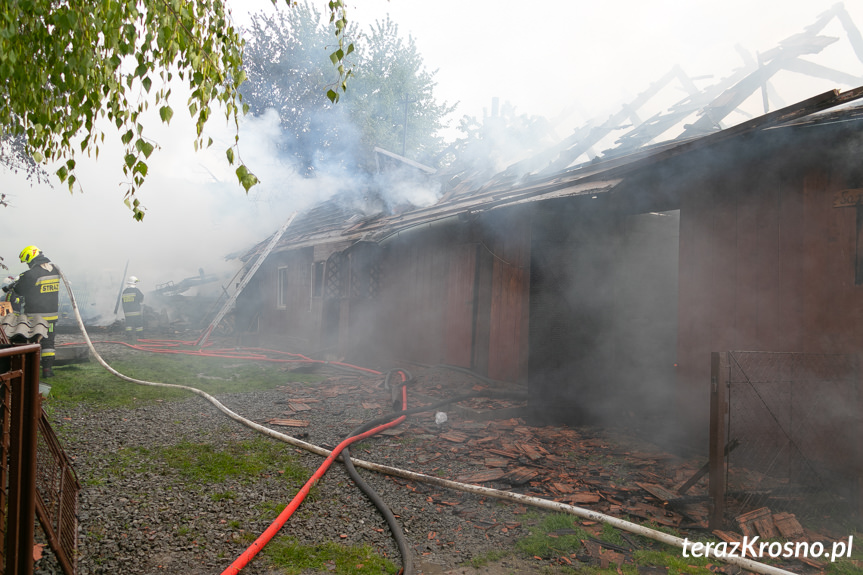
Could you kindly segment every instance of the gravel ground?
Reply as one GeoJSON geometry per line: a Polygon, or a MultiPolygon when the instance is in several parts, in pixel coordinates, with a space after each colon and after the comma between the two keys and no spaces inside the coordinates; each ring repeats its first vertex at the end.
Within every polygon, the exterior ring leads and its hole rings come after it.
{"type": "MultiPolygon", "coordinates": [[[[135,448],[152,450],[185,441],[219,446],[263,436],[226,416],[205,399],[194,395],[188,399],[132,409],[90,410],[85,407],[53,410],[52,421],[82,485],[79,500],[79,575],[111,574],[140,575],[176,573],[187,575],[220,573],[248,547],[250,533],[256,537],[270,525],[261,518],[260,504],[268,502],[287,504],[300,483],[293,485],[277,474],[263,475],[248,483],[228,479],[221,485],[186,485],[180,474],[160,461],[125,459],[118,474],[118,454],[133,453],[135,448]],[[231,492],[231,498],[217,498],[215,494],[231,492]]],[[[475,569],[464,563],[495,550],[509,549],[529,531],[525,507],[359,469],[360,474],[375,488],[396,515],[411,545],[416,573],[538,573],[546,565],[534,560],[509,558],[475,569]]],[[[268,426],[286,435],[303,435],[303,440],[319,446],[334,446],[359,424],[388,411],[391,397],[379,378],[341,374],[313,387],[288,382],[277,390],[218,396],[218,400],[235,413],[261,424],[272,418],[300,418],[310,422],[306,428],[268,426]],[[287,402],[306,398],[312,411],[289,413],[287,402]]],[[[384,519],[351,480],[339,462],[328,470],[312,498],[307,499],[279,533],[307,544],[330,542],[370,546],[400,566],[402,561],[384,519]]],[[[433,413],[415,416],[389,435],[379,436],[355,447],[353,457],[451,479],[462,473],[485,468],[462,449],[445,445],[439,434],[460,424],[473,425],[455,409],[446,424],[436,425],[433,413]]],[[[467,375],[429,375],[433,392],[447,394],[477,382],[467,375]]],[[[324,458],[283,443],[312,474],[324,458]]],[[[36,564],[36,574],[62,573],[48,546],[36,564]]],[[[278,573],[261,553],[241,572],[248,575],[278,573]]],[[[139,353],[117,346],[98,346],[108,362],[114,353],[139,353]]]]}

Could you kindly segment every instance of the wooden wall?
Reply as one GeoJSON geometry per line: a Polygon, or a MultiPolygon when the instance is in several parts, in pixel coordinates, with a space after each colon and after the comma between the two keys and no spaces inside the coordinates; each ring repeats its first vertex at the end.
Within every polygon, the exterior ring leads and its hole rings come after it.
{"type": "MultiPolygon", "coordinates": [[[[526,383],[528,371],[530,259],[531,216],[525,210],[508,210],[504,212],[492,214],[484,220],[481,229],[481,249],[485,249],[491,257],[491,272],[488,308],[489,333],[488,338],[488,363],[487,374],[489,378],[511,382],[526,383]]],[[[487,306],[481,301],[478,313],[483,314],[487,306]]]]}
{"type": "Polygon", "coordinates": [[[859,353],[863,345],[863,286],[854,285],[857,244],[856,208],[833,208],[834,193],[851,185],[847,156],[818,154],[804,146],[767,157],[739,158],[739,162],[700,180],[689,188],[681,200],[678,374],[681,392],[681,413],[697,432],[706,432],[710,352],[731,350],[818,353],[859,353]]]}
{"type": "Polygon", "coordinates": [[[378,337],[389,356],[429,364],[448,364],[472,369],[491,378],[515,382],[526,382],[527,372],[529,252],[530,222],[527,216],[515,213],[486,216],[472,222],[452,221],[411,231],[385,243],[383,284],[379,316],[378,337]]]}
{"type": "MultiPolygon", "coordinates": [[[[283,346],[289,351],[308,351],[316,345],[316,334],[318,330],[319,316],[313,313],[311,307],[311,276],[312,248],[272,253],[260,268],[256,281],[259,286],[258,294],[262,311],[259,318],[260,344],[266,346],[268,342],[283,346]],[[287,267],[287,277],[286,306],[282,309],[277,308],[278,269],[282,267],[287,267]]],[[[251,294],[241,294],[240,299],[251,294]]]]}
{"type": "Polygon", "coordinates": [[[381,343],[382,354],[389,357],[429,364],[444,363],[444,320],[446,312],[448,264],[447,254],[441,245],[446,235],[436,228],[412,231],[386,243],[384,248],[383,281],[379,305],[377,338],[381,343]]]}

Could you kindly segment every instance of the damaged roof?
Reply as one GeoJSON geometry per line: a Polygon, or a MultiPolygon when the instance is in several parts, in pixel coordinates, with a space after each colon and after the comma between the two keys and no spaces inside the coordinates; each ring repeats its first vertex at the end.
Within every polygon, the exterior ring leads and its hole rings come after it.
{"type": "MultiPolygon", "coordinates": [[[[594,160],[549,176],[542,170],[532,173],[522,173],[518,166],[512,166],[477,187],[470,182],[454,180],[445,194],[433,205],[413,208],[399,213],[380,211],[364,214],[358,202],[350,203],[340,198],[330,199],[299,215],[276,244],[275,250],[293,249],[334,242],[376,241],[412,227],[455,216],[473,214],[524,203],[566,197],[605,193],[616,187],[626,175],[645,166],[760,131],[782,127],[855,120],[863,120],[863,106],[846,106],[863,97],[863,86],[844,92],[833,90],[729,128],[704,135],[680,139],[647,147],[626,155],[594,160]]],[[[263,241],[242,258],[247,260],[262,251],[267,242],[263,241]]]]}
{"type": "MultiPolygon", "coordinates": [[[[444,191],[434,204],[422,206],[403,205],[396,210],[374,200],[374,192],[364,191],[351,198],[335,197],[297,216],[273,248],[283,250],[337,242],[376,241],[412,227],[455,216],[472,214],[514,205],[569,196],[593,195],[613,190],[626,175],[645,166],[755,132],[786,126],[861,119],[863,107],[851,108],[847,105],[863,96],[863,86],[845,91],[833,90],[728,127],[742,103],[761,90],[766,110],[772,97],[770,79],[783,70],[854,86],[863,85],[863,78],[803,60],[802,56],[815,55],[840,39],[821,35],[828,23],[838,19],[857,58],[863,63],[863,38],[841,3],[837,3],[801,32],[783,40],[773,49],[759,54],[757,60],[744,53],[745,65],[702,90],[677,66],[603,123],[589,122],[560,143],[538,155],[516,163],[490,177],[467,166],[442,173],[385,150],[375,149],[379,165],[397,165],[422,177],[440,181],[444,191]],[[688,93],[681,101],[643,121],[637,116],[647,102],[675,80],[688,93]],[[597,155],[592,148],[614,137],[615,146],[597,155]],[[672,138],[656,143],[663,136],[672,138]]],[[[247,261],[267,248],[267,239],[242,256],[247,261]]]]}

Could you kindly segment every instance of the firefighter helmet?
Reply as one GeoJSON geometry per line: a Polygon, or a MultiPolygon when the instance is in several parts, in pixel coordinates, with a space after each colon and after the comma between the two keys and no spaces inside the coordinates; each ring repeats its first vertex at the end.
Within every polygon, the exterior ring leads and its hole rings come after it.
{"type": "Polygon", "coordinates": [[[135,286],[140,280],[135,276],[129,276],[127,283],[129,287],[135,286]]]}
{"type": "Polygon", "coordinates": [[[31,245],[24,248],[19,255],[19,258],[22,263],[26,263],[28,264],[36,257],[42,252],[37,246],[31,245]]]}

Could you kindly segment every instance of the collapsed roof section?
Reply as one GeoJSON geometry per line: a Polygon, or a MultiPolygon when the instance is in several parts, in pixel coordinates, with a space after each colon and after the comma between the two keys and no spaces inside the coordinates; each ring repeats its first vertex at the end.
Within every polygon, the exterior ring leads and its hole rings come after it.
{"type": "Polygon", "coordinates": [[[516,175],[530,173],[549,175],[574,167],[580,162],[629,154],[644,147],[663,140],[682,140],[709,134],[728,128],[754,116],[741,107],[760,92],[764,115],[770,112],[771,105],[785,107],[783,100],[771,82],[781,71],[790,72],[827,81],[850,88],[863,84],[863,76],[840,71],[804,58],[822,53],[824,49],[838,42],[841,38],[821,35],[829,23],[838,22],[844,31],[848,43],[857,59],[863,64],[863,37],[842,4],[837,3],[803,31],[783,40],[774,48],[753,57],[738,47],[745,63],[727,77],[699,90],[695,84],[696,78],[691,78],[677,65],[602,123],[590,122],[578,128],[567,138],[542,154],[511,166],[502,174],[516,175]],[[662,90],[676,81],[688,96],[643,121],[639,116],[662,90]],[[614,145],[598,154],[594,147],[610,140],[614,145]]]}
{"type": "MultiPolygon", "coordinates": [[[[395,214],[379,213],[367,215],[335,198],[323,203],[300,215],[279,241],[276,249],[293,249],[334,242],[378,241],[407,229],[451,217],[469,215],[524,203],[571,196],[594,195],[610,191],[620,183],[627,174],[647,165],[767,129],[804,124],[863,119],[863,106],[831,110],[863,98],[863,86],[843,92],[833,90],[727,129],[700,136],[676,140],[642,149],[628,155],[595,161],[549,176],[538,175],[516,178],[502,174],[479,188],[454,188],[434,205],[395,214]]],[[[262,251],[266,242],[262,242],[242,258],[248,261],[262,251]]]]}
{"type": "MultiPolygon", "coordinates": [[[[726,78],[702,89],[677,66],[603,123],[588,122],[559,144],[541,154],[515,164],[491,178],[475,179],[469,170],[435,173],[432,169],[383,150],[375,150],[381,159],[441,180],[445,191],[433,205],[400,211],[372,210],[336,197],[299,215],[277,244],[275,250],[292,249],[333,242],[378,241],[412,227],[455,216],[463,216],[527,202],[563,197],[604,193],[618,185],[626,174],[647,164],[706,147],[750,133],[803,122],[814,123],[830,120],[822,112],[833,108],[832,118],[859,119],[863,114],[863,108],[837,109],[863,97],[863,87],[845,91],[833,90],[771,112],[769,103],[781,101],[770,83],[779,71],[788,71],[851,86],[863,85],[863,78],[803,59],[807,55],[817,55],[840,38],[821,35],[827,24],[838,20],[857,59],[863,62],[863,37],[840,2],[824,13],[802,32],[780,42],[778,46],[753,58],[744,53],[745,64],[726,78]],[[677,80],[688,96],[665,110],[642,121],[638,114],[662,89],[677,80]],[[760,90],[765,114],[753,118],[740,108],[760,90]],[[597,155],[592,149],[610,138],[616,138],[612,147],[597,155]]],[[[265,240],[246,253],[242,259],[249,262],[266,248],[265,240]]]]}

